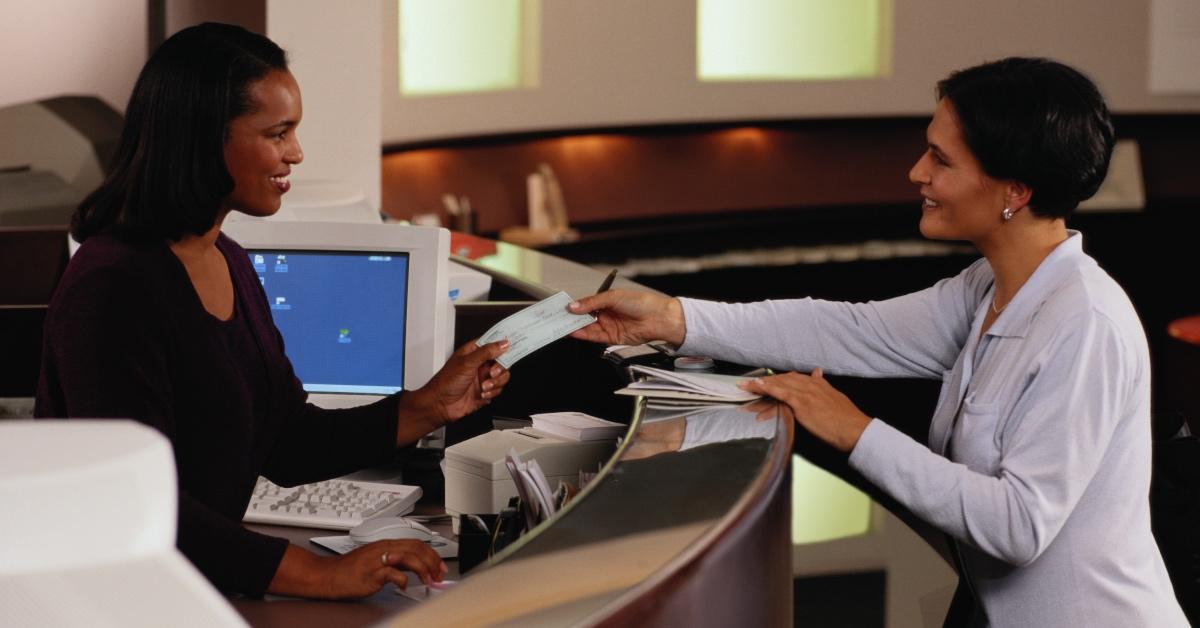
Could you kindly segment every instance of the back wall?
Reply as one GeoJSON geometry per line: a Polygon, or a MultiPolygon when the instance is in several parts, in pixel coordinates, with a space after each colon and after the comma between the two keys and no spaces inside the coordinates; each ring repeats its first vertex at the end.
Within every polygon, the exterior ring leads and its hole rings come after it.
{"type": "MultiPolygon", "coordinates": [[[[1050,56],[1076,66],[1097,81],[1115,111],[1125,113],[1200,111],[1200,95],[1168,96],[1151,94],[1147,86],[1150,25],[1148,2],[1097,3],[1092,0],[1012,0],[1005,2],[946,0],[893,0],[892,75],[884,79],[808,82],[698,83],[695,70],[696,0],[608,0],[604,2],[541,2],[540,73],[537,88],[467,95],[401,98],[398,93],[397,45],[398,13],[396,1],[383,2],[383,145],[398,144],[442,138],[519,131],[664,123],[818,117],[925,115],[932,113],[934,83],[952,70],[1008,55],[1050,56]]],[[[1189,3],[1178,8],[1200,19],[1200,4],[1189,3]]]]}

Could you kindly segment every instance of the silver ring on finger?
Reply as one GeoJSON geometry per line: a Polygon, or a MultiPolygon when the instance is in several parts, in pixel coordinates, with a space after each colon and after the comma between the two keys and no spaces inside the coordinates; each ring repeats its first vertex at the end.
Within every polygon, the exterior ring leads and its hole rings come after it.
{"type": "Polygon", "coordinates": [[[389,552],[384,552],[381,556],[381,563],[385,566],[389,565],[388,564],[388,560],[389,552]]]}

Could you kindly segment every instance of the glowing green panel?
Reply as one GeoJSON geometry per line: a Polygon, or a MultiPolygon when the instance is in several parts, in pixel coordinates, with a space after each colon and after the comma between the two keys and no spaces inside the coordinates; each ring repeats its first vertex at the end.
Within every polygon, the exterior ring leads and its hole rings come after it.
{"type": "Polygon", "coordinates": [[[697,58],[698,78],[702,81],[783,80],[869,78],[887,75],[890,55],[890,0],[697,0],[697,58]]]}
{"type": "Polygon", "coordinates": [[[863,493],[836,477],[797,456],[792,457],[793,478],[792,495],[793,505],[792,544],[808,544],[864,534],[870,530],[870,499],[863,493]]]}
{"type": "Polygon", "coordinates": [[[521,87],[522,0],[399,0],[399,41],[400,93],[407,96],[500,90],[521,87]]]}

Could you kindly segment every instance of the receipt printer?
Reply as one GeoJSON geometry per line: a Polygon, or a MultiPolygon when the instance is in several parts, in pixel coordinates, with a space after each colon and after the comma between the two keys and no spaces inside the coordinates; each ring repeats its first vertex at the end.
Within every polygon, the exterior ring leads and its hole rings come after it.
{"type": "Polygon", "coordinates": [[[551,490],[557,489],[560,479],[577,485],[579,470],[595,472],[615,452],[615,440],[576,441],[565,439],[527,427],[513,430],[494,430],[445,449],[445,511],[454,517],[457,525],[459,515],[498,513],[507,505],[509,499],[518,494],[504,460],[511,450],[515,450],[523,461],[536,460],[545,474],[551,490]]]}

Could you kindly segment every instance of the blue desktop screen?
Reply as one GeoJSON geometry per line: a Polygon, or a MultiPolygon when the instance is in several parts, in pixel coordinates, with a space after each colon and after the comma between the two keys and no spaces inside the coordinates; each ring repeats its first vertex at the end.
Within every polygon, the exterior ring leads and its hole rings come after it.
{"type": "Polygon", "coordinates": [[[409,259],[407,253],[249,250],[250,259],[266,292],[274,322],[284,339],[285,351],[305,389],[310,392],[333,393],[388,394],[401,390],[403,385],[405,328],[409,259]]]}

